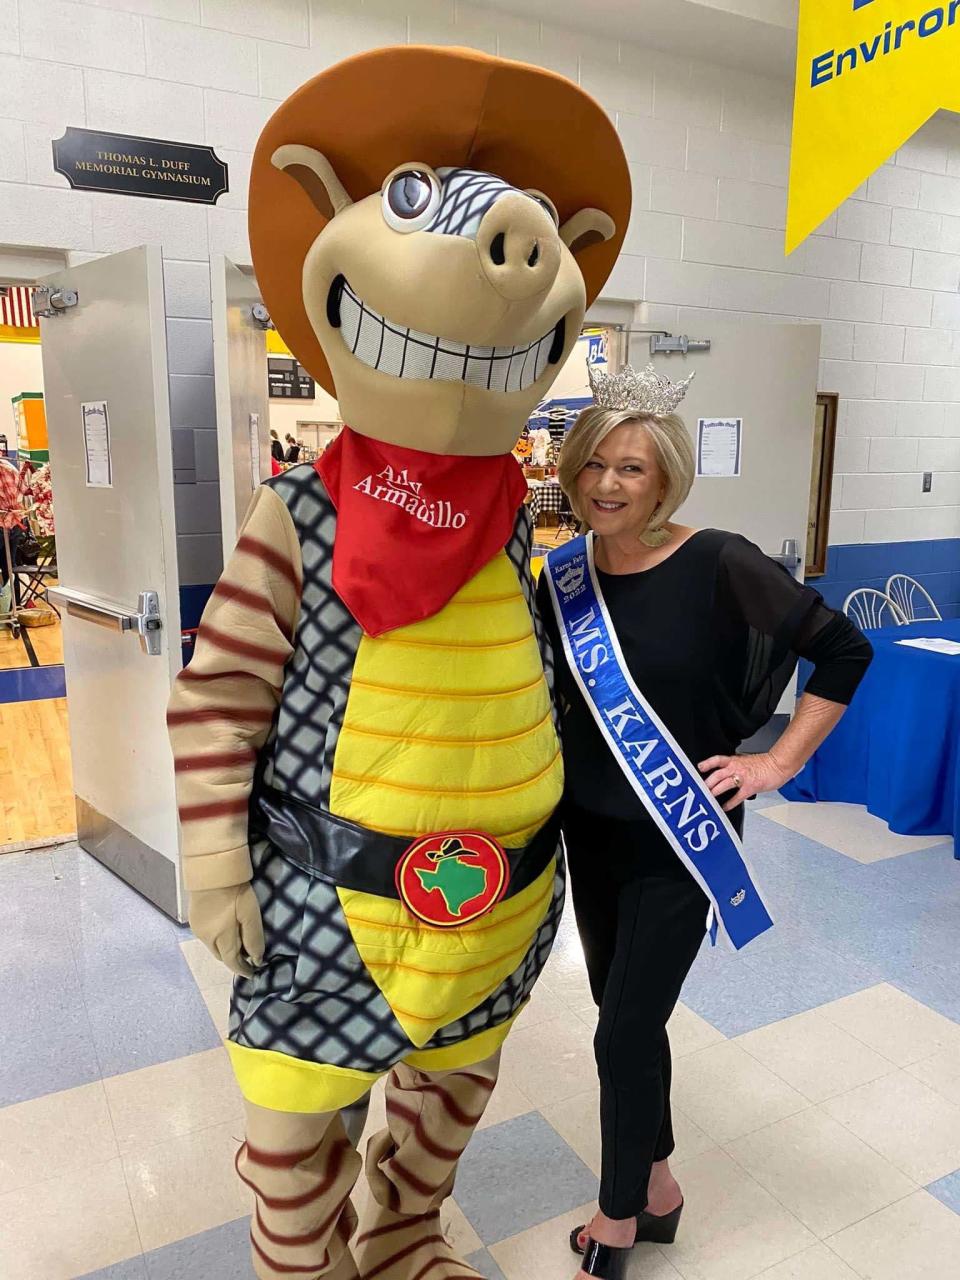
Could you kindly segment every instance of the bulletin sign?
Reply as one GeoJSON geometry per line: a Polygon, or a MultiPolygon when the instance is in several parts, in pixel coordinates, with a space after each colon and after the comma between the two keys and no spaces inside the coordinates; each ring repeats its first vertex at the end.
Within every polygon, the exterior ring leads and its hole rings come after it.
{"type": "Polygon", "coordinates": [[[312,376],[295,359],[289,358],[269,357],[268,362],[268,393],[270,398],[281,398],[314,400],[316,396],[315,382],[312,376]]]}
{"type": "Polygon", "coordinates": [[[227,165],[215,155],[212,147],[68,127],[63,136],[52,143],[55,170],[65,176],[71,188],[212,205],[229,189],[227,165]]]}

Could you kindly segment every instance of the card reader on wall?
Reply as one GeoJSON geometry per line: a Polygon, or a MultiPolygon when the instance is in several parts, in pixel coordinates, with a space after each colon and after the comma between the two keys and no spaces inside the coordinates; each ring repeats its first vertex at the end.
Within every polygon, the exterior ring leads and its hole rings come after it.
{"type": "Polygon", "coordinates": [[[711,347],[711,339],[693,339],[685,335],[653,335],[650,340],[650,355],[679,353],[686,354],[691,351],[709,351],[711,347]]]}

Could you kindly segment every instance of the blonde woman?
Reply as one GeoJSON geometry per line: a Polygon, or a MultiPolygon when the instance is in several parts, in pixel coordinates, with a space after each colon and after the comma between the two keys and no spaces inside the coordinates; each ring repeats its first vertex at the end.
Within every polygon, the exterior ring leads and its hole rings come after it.
{"type": "Polygon", "coordinates": [[[684,1201],[667,1161],[673,1149],[670,1108],[671,1059],[666,1026],[708,926],[717,927],[738,947],[770,926],[769,912],[740,854],[744,799],[776,789],[799,770],[841,717],[870,661],[871,647],[853,625],[744,538],[734,533],[690,527],[672,519],[691,489],[695,469],[691,440],[675,409],[688,385],[659,378],[651,368],[596,380],[596,404],[581,415],[563,445],[558,478],[587,534],[550,554],[538,587],[539,606],[556,652],[566,774],[563,821],[577,921],[599,1018],[595,1047],[601,1090],[602,1175],[598,1213],[570,1236],[573,1251],[584,1254],[582,1276],[622,1277],[630,1247],[638,1241],[673,1242],[684,1201]],[[771,717],[800,655],[816,664],[792,722],[769,752],[738,755],[738,747],[771,717]]]}

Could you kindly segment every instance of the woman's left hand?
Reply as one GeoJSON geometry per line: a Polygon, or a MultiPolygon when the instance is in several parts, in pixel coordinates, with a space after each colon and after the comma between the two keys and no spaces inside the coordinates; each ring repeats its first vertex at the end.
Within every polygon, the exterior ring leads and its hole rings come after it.
{"type": "Polygon", "coordinates": [[[751,797],[760,793],[777,790],[787,782],[792,774],[782,768],[770,752],[731,756],[714,756],[697,766],[705,776],[705,783],[715,797],[733,791],[733,795],[721,806],[725,812],[729,812],[751,797]]]}

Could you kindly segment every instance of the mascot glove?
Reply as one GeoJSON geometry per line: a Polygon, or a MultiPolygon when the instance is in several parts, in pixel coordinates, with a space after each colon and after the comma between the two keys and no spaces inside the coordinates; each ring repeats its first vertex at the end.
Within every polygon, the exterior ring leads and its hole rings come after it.
{"type": "Polygon", "coordinates": [[[255,968],[263,963],[264,937],[259,905],[252,886],[247,883],[241,885],[190,891],[189,922],[195,935],[205,944],[212,954],[235,974],[246,977],[253,977],[255,968]]]}

